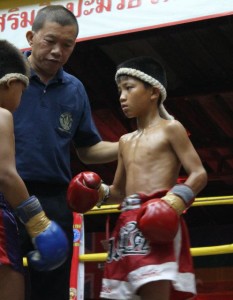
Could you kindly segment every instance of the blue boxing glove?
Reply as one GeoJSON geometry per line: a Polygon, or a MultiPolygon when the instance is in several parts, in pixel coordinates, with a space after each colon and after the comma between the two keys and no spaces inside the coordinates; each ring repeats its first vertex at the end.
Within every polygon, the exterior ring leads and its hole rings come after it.
{"type": "Polygon", "coordinates": [[[25,226],[30,236],[35,247],[35,250],[28,253],[28,262],[32,267],[38,271],[49,271],[53,270],[57,268],[65,262],[67,258],[69,249],[68,240],[65,234],[59,225],[55,222],[48,219],[43,210],[39,201],[35,196],[31,196],[30,198],[26,200],[16,208],[16,213],[20,220],[25,226]]]}
{"type": "Polygon", "coordinates": [[[30,263],[36,270],[41,271],[52,270],[58,267],[65,262],[67,257],[68,247],[68,242],[64,232],[58,224],[53,221],[51,221],[48,227],[42,232],[32,239],[34,245],[37,250],[32,251],[28,253],[28,259],[30,263]]]}

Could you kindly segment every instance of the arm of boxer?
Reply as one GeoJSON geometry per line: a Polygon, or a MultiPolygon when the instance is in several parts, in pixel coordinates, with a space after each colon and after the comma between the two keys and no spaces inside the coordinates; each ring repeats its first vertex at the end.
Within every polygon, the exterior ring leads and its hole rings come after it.
{"type": "Polygon", "coordinates": [[[203,166],[200,158],[197,152],[191,142],[184,127],[181,123],[176,120],[172,120],[166,128],[167,137],[177,157],[185,171],[187,175],[187,180],[183,183],[191,188],[195,196],[206,186],[208,178],[207,177],[207,173],[203,166]]]}
{"type": "Polygon", "coordinates": [[[13,119],[12,114],[8,111],[4,109],[0,108],[0,139],[1,143],[0,150],[0,192],[3,193],[4,197],[11,206],[13,208],[17,207],[21,202],[29,197],[28,192],[23,181],[19,175],[16,169],[15,160],[15,149],[14,136],[13,119]]]}
{"type": "Polygon", "coordinates": [[[190,207],[193,202],[195,198],[195,196],[192,190],[188,185],[182,184],[177,184],[170,190],[168,192],[165,196],[161,198],[161,199],[165,201],[176,211],[178,215],[181,215],[186,209],[190,207]]]}
{"type": "Polygon", "coordinates": [[[26,200],[22,203],[15,209],[16,213],[20,220],[25,226],[30,236],[35,247],[35,250],[28,253],[29,264],[37,270],[40,271],[49,271],[55,269],[64,263],[67,258],[69,249],[68,240],[65,234],[59,225],[55,222],[48,219],[45,214],[41,206],[39,200],[34,196],[32,196],[26,200]]]}
{"type": "Polygon", "coordinates": [[[80,173],[73,178],[70,183],[68,188],[67,195],[67,203],[70,209],[76,212],[80,213],[84,213],[96,206],[100,207],[104,203],[106,202],[109,196],[109,186],[103,183],[101,179],[98,174],[89,171],[85,171],[80,173]]]}

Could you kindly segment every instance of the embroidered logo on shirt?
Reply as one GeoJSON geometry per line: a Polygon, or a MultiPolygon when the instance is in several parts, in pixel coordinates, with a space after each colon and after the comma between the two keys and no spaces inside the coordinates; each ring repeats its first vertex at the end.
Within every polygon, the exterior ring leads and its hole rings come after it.
{"type": "Polygon", "coordinates": [[[73,119],[71,113],[67,112],[65,112],[61,114],[59,119],[60,125],[59,129],[66,132],[69,132],[72,126],[73,119]]]}

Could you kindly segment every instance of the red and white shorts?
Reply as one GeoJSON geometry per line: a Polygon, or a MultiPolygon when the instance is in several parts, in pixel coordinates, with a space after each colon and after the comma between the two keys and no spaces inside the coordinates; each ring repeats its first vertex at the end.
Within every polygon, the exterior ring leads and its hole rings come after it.
{"type": "Polygon", "coordinates": [[[172,242],[160,245],[151,244],[146,240],[137,226],[136,218],[139,208],[134,209],[122,212],[119,217],[109,242],[108,258],[105,264],[103,280],[102,281],[102,289],[100,295],[101,298],[114,299],[136,299],[137,290],[146,283],[162,280],[167,280],[171,281],[171,299],[181,300],[184,299],[191,299],[196,293],[195,275],[194,275],[192,258],[190,252],[190,247],[189,236],[185,222],[181,216],[180,223],[176,236],[172,242]]]}

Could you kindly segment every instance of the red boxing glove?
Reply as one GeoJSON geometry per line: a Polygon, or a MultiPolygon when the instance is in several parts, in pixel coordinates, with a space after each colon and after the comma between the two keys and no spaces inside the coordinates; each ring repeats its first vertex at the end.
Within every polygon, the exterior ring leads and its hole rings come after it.
{"type": "Polygon", "coordinates": [[[175,210],[165,201],[164,201],[159,198],[157,199],[152,199],[144,203],[140,208],[138,212],[137,219],[138,228],[140,229],[143,234],[151,243],[155,243],[160,244],[169,242],[173,240],[178,230],[179,222],[179,217],[175,210]]]}
{"type": "Polygon", "coordinates": [[[100,200],[99,197],[99,189],[101,185],[101,179],[97,173],[87,171],[86,172],[82,172],[75,176],[71,181],[68,188],[67,195],[67,201],[69,208],[73,211],[80,213],[84,213],[88,211],[94,207],[98,202],[100,200]]]}

